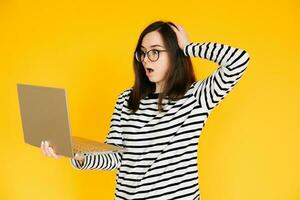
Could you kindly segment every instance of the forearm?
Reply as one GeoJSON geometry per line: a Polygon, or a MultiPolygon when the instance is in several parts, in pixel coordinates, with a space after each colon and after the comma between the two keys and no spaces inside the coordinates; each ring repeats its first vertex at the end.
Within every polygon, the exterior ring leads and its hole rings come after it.
{"type": "Polygon", "coordinates": [[[244,68],[246,67],[245,63],[249,61],[249,55],[247,51],[243,49],[234,47],[229,45],[213,42],[207,42],[197,43],[191,42],[184,47],[184,55],[192,57],[198,57],[206,59],[212,61],[216,63],[222,67],[228,69],[226,72],[231,73],[229,72],[238,68],[244,68]]]}
{"type": "Polygon", "coordinates": [[[214,62],[218,64],[219,66],[215,71],[206,78],[202,80],[200,80],[195,84],[193,93],[195,97],[198,101],[200,106],[204,106],[210,110],[217,106],[232,89],[240,79],[244,73],[249,63],[250,58],[248,52],[242,49],[223,44],[215,43],[212,42],[194,43],[193,42],[188,44],[184,48],[184,53],[186,56],[203,58],[214,62]]]}
{"type": "Polygon", "coordinates": [[[113,152],[111,153],[100,153],[86,154],[83,160],[77,160],[73,158],[69,160],[74,168],[80,170],[112,170],[116,169],[120,166],[121,160],[121,153],[117,152],[113,152]]]}

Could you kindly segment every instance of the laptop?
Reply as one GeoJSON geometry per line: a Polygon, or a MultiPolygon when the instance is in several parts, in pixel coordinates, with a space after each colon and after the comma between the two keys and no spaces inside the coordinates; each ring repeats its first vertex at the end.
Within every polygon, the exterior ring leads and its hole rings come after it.
{"type": "Polygon", "coordinates": [[[58,88],[34,85],[24,84],[18,83],[17,86],[18,98],[22,124],[24,140],[27,144],[35,146],[40,148],[41,141],[48,141],[50,146],[52,146],[55,153],[61,155],[71,158],[75,158],[75,153],[98,153],[121,152],[126,151],[126,148],[115,145],[103,143],[85,138],[84,137],[72,136],[69,115],[66,90],[62,88],[58,88]]]}

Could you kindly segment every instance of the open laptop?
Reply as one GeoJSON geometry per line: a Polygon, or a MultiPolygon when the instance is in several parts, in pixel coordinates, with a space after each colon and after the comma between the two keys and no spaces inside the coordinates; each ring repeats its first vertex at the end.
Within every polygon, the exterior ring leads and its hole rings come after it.
{"type": "Polygon", "coordinates": [[[62,88],[58,88],[24,84],[18,83],[17,86],[18,96],[25,144],[26,143],[40,148],[41,141],[48,141],[50,146],[52,146],[55,153],[61,155],[72,158],[74,158],[76,153],[97,153],[120,152],[126,151],[126,149],[122,147],[114,145],[99,142],[71,135],[71,131],[68,108],[66,91],[62,88]]]}

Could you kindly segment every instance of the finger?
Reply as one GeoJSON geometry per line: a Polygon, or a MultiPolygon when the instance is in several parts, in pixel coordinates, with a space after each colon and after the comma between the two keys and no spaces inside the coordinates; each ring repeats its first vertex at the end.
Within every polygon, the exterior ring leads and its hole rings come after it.
{"type": "Polygon", "coordinates": [[[41,141],[41,150],[43,155],[46,156],[45,150],[44,147],[44,141],[41,141]]]}
{"type": "Polygon", "coordinates": [[[171,28],[176,32],[178,32],[178,29],[171,25],[171,28]]]}
{"type": "Polygon", "coordinates": [[[178,31],[179,30],[178,25],[179,24],[174,23],[174,26],[171,26],[178,31]]]}
{"type": "Polygon", "coordinates": [[[77,158],[80,157],[80,154],[78,153],[75,154],[75,159],[79,159],[77,158]]]}
{"type": "Polygon", "coordinates": [[[46,155],[50,157],[51,155],[51,153],[49,151],[49,144],[46,140],[45,143],[45,149],[46,155]]]}
{"type": "Polygon", "coordinates": [[[178,30],[176,30],[182,34],[184,34],[185,31],[184,30],[183,26],[179,25],[177,25],[178,30]]]}
{"type": "Polygon", "coordinates": [[[182,32],[182,33],[185,38],[188,38],[188,34],[185,30],[183,26],[180,26],[180,32],[182,32]]]}
{"type": "Polygon", "coordinates": [[[48,156],[46,148],[47,148],[46,145],[46,141],[44,141],[43,144],[43,152],[45,156],[48,156]]]}
{"type": "Polygon", "coordinates": [[[57,160],[58,157],[55,153],[52,147],[49,147],[49,151],[52,157],[56,158],[57,160]]]}

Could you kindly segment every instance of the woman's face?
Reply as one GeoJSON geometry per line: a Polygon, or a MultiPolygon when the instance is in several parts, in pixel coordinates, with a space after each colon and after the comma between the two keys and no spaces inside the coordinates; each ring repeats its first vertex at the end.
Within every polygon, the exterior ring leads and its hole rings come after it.
{"type": "MultiPolygon", "coordinates": [[[[156,83],[156,92],[161,92],[161,88],[162,84],[164,81],[167,70],[168,72],[169,66],[169,55],[167,51],[162,51],[164,52],[159,52],[159,57],[157,61],[152,62],[146,55],[142,63],[147,76],[150,81],[156,83]],[[146,69],[150,67],[154,71],[150,72],[146,69]]],[[[147,33],[144,37],[141,46],[142,44],[141,50],[145,53],[150,50],[152,49],[161,50],[166,50],[165,46],[163,45],[163,41],[162,37],[158,31],[154,31],[147,33]]]]}

